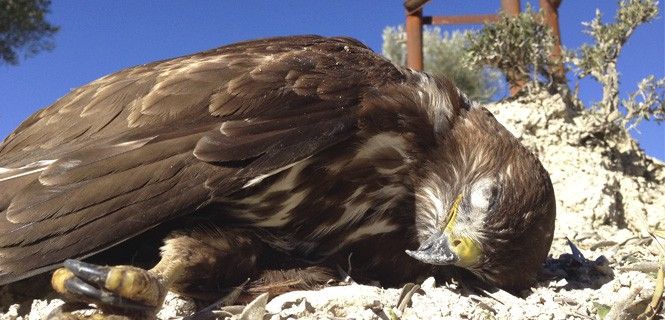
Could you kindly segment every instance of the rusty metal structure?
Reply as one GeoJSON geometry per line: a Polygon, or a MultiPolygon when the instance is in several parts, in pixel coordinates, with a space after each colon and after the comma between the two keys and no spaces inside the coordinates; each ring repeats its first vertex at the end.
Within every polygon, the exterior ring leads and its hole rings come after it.
{"type": "MultiPolygon", "coordinates": [[[[404,5],[406,12],[407,60],[407,66],[415,70],[423,70],[424,65],[423,60],[423,25],[477,24],[485,23],[497,21],[499,17],[497,14],[487,14],[452,16],[423,16],[423,7],[431,0],[405,0],[404,5]]],[[[561,58],[561,47],[560,32],[558,18],[558,8],[563,0],[539,0],[539,4],[544,13],[544,20],[551,28],[556,41],[552,56],[553,60],[561,58]]],[[[501,10],[510,15],[516,15],[520,13],[520,0],[500,0],[501,10]]],[[[562,78],[565,78],[563,65],[560,63],[554,72],[562,78]]],[[[511,94],[517,92],[521,86],[511,88],[511,94]]]]}
{"type": "Polygon", "coordinates": [[[539,4],[544,13],[545,22],[550,26],[554,37],[555,43],[552,53],[552,59],[558,62],[556,69],[553,73],[557,76],[559,81],[563,81],[565,78],[565,71],[561,57],[562,53],[561,48],[561,37],[559,25],[559,18],[558,9],[562,1],[563,0],[540,0],[539,4]]]}

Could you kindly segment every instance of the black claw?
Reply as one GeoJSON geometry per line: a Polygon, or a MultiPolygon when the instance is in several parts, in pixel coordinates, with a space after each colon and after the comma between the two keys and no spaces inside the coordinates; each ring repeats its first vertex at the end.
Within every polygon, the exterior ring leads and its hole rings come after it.
{"type": "Polygon", "coordinates": [[[105,266],[100,266],[83,262],[79,260],[68,259],[64,262],[64,266],[78,277],[89,283],[94,283],[100,285],[104,285],[110,268],[105,266]]]}
{"type": "Polygon", "coordinates": [[[65,287],[67,291],[81,297],[89,298],[86,300],[95,300],[101,298],[101,290],[92,286],[93,285],[89,284],[78,278],[74,277],[65,281],[65,287]]]}

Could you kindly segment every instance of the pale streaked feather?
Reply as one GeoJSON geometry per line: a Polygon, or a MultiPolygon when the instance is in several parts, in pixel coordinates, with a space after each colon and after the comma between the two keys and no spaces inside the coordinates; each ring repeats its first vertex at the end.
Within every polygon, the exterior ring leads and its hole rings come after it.
{"type": "Polygon", "coordinates": [[[24,176],[35,173],[43,171],[47,169],[49,165],[57,161],[58,160],[41,160],[26,165],[18,168],[0,168],[0,182],[6,181],[24,176]]]}

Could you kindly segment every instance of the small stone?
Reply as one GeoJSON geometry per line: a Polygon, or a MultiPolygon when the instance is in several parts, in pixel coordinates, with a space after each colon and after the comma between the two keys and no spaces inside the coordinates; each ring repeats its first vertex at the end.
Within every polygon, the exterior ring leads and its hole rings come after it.
{"type": "Polygon", "coordinates": [[[18,310],[20,306],[19,304],[14,304],[10,306],[6,312],[0,314],[0,320],[16,320],[18,317],[18,310]]]}
{"type": "Polygon", "coordinates": [[[165,298],[164,303],[161,310],[158,312],[157,317],[159,319],[172,319],[176,317],[180,317],[192,314],[196,312],[197,308],[195,302],[189,298],[183,297],[171,292],[168,292],[165,298]]]}
{"type": "Polygon", "coordinates": [[[561,288],[562,288],[568,285],[568,281],[564,278],[562,279],[561,279],[554,284],[554,287],[561,288]]]}
{"type": "Polygon", "coordinates": [[[427,291],[431,290],[431,289],[435,288],[436,284],[436,279],[433,277],[429,277],[423,281],[420,287],[424,290],[427,291]]]}
{"type": "Polygon", "coordinates": [[[623,275],[619,277],[619,282],[622,287],[631,287],[632,283],[631,284],[631,279],[625,275],[623,275]]]}
{"type": "Polygon", "coordinates": [[[28,316],[28,319],[46,319],[49,314],[54,310],[64,304],[64,301],[57,299],[51,300],[34,300],[31,306],[31,310],[28,316]]]}
{"type": "Polygon", "coordinates": [[[263,293],[247,305],[243,310],[239,317],[239,320],[249,320],[262,319],[266,313],[266,305],[268,301],[268,293],[263,293]]]}

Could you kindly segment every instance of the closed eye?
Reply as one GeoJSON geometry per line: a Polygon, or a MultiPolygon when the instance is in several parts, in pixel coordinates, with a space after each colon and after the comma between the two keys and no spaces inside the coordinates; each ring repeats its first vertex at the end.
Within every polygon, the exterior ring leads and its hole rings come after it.
{"type": "Polygon", "coordinates": [[[496,186],[492,186],[491,188],[489,200],[488,211],[494,210],[495,208],[498,204],[500,196],[500,189],[496,186]]]}

